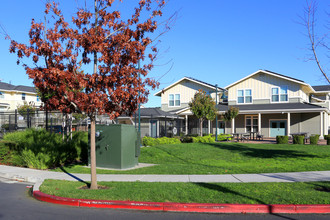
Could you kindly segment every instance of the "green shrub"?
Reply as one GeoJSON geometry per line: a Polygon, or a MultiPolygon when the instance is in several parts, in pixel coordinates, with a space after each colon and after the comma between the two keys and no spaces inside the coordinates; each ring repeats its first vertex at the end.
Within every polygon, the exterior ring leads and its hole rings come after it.
{"type": "Polygon", "coordinates": [[[9,146],[5,145],[1,140],[0,143],[0,164],[6,164],[10,165],[11,163],[10,161],[12,156],[11,153],[9,146]]]}
{"type": "MultiPolygon", "coordinates": [[[[218,136],[218,141],[226,141],[227,139],[227,137],[231,137],[233,135],[227,134],[221,134],[219,135],[218,136]]],[[[231,140],[231,138],[228,139],[231,140]]]]}
{"type": "Polygon", "coordinates": [[[330,135],[324,135],[324,139],[327,141],[327,145],[330,145],[330,135]]]}
{"type": "Polygon", "coordinates": [[[9,130],[9,124],[2,124],[1,128],[7,130],[9,130]]]}
{"type": "Polygon", "coordinates": [[[212,134],[209,134],[209,135],[201,137],[200,136],[196,137],[192,137],[193,141],[193,143],[214,143],[215,141],[215,137],[212,136],[212,134]]]}
{"type": "Polygon", "coordinates": [[[300,145],[304,144],[304,140],[305,136],[303,135],[293,135],[293,144],[300,144],[300,145]]]}
{"type": "Polygon", "coordinates": [[[320,135],[316,134],[314,134],[310,136],[310,144],[313,145],[317,145],[319,140],[320,135]]]}
{"type": "Polygon", "coordinates": [[[144,147],[145,146],[152,146],[164,144],[177,144],[181,143],[180,139],[176,138],[160,137],[162,138],[155,138],[144,136],[142,142],[144,147]]]}
{"type": "Polygon", "coordinates": [[[181,140],[182,143],[192,143],[193,141],[193,137],[187,136],[185,138],[184,136],[181,140]]]}
{"type": "Polygon", "coordinates": [[[288,144],[288,136],[282,136],[278,135],[277,137],[276,135],[276,143],[279,144],[288,144]]]}
{"type": "Polygon", "coordinates": [[[62,137],[60,134],[50,133],[43,129],[36,130],[34,129],[27,129],[27,130],[10,133],[4,135],[4,144],[8,147],[11,154],[11,164],[18,166],[26,166],[32,168],[43,169],[52,168],[66,163],[70,163],[76,161],[87,161],[88,157],[87,153],[88,151],[88,143],[87,132],[77,132],[73,133],[72,140],[62,141],[62,137]]]}

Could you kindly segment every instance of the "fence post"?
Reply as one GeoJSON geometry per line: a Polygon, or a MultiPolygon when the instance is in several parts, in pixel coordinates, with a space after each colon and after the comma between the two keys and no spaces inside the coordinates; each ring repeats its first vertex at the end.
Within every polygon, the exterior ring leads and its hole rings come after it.
{"type": "Polygon", "coordinates": [[[29,111],[30,113],[30,109],[27,109],[27,128],[30,128],[30,123],[29,122],[30,118],[29,111]]]}
{"type": "Polygon", "coordinates": [[[50,130],[48,128],[48,110],[46,107],[45,111],[46,117],[46,126],[45,124],[46,128],[46,131],[50,130]]]}
{"type": "Polygon", "coordinates": [[[17,120],[17,115],[18,117],[17,113],[17,109],[15,109],[15,128],[13,129],[17,130],[18,129],[17,120]]]}

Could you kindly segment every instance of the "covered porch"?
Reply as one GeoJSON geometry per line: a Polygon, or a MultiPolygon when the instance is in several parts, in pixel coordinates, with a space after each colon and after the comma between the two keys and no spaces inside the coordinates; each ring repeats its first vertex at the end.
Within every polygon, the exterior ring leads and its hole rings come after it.
{"type": "Polygon", "coordinates": [[[287,135],[289,136],[295,133],[306,133],[307,137],[313,134],[319,134],[321,139],[328,134],[329,117],[329,113],[327,109],[316,105],[305,103],[287,103],[285,104],[269,104],[261,105],[239,106],[234,106],[240,108],[239,114],[235,119],[231,121],[230,126],[227,130],[230,130],[230,133],[248,133],[253,132],[258,133],[266,137],[274,138],[278,135],[287,135]]]}

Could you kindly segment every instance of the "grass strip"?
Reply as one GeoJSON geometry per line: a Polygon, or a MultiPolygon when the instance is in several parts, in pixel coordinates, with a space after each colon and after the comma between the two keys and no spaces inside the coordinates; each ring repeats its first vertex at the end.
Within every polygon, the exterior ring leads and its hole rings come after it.
{"type": "Polygon", "coordinates": [[[86,183],[70,181],[56,180],[45,180],[40,188],[41,192],[52,195],[63,197],[85,199],[110,200],[133,201],[164,202],[197,203],[219,203],[242,204],[330,204],[330,199],[329,195],[330,189],[330,182],[310,182],[288,183],[157,183],[135,182],[99,182],[98,184],[106,188],[97,190],[81,189],[86,183]]]}
{"type": "MultiPolygon", "coordinates": [[[[193,143],[189,144],[163,145],[142,148],[139,163],[147,163],[158,164],[157,166],[149,167],[126,171],[98,170],[98,174],[197,174],[234,174],[257,173],[292,172],[330,170],[330,165],[329,161],[330,155],[330,146],[326,145],[311,145],[273,144],[257,144],[235,143],[193,143]]],[[[71,173],[90,173],[90,169],[78,165],[73,166],[65,166],[64,170],[71,173]]],[[[54,171],[62,172],[61,168],[54,171]]]]}

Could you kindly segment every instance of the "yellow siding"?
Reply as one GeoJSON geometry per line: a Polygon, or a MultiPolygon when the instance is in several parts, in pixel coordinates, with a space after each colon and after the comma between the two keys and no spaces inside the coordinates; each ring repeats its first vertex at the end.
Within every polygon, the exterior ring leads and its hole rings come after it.
{"type": "MultiPolygon", "coordinates": [[[[196,84],[196,83],[185,80],[181,82],[166,90],[161,96],[161,104],[168,104],[169,98],[169,94],[180,94],[180,102],[182,103],[186,103],[190,102],[193,97],[198,90],[201,89],[207,92],[209,92],[211,89],[207,87],[200,85],[196,84]]],[[[212,94],[212,97],[215,98],[215,94],[212,94]]]]}
{"type": "MultiPolygon", "coordinates": [[[[22,92],[4,91],[4,98],[0,100],[1,103],[6,103],[10,105],[8,110],[14,110],[16,109],[18,105],[22,105],[24,102],[22,99],[22,92]]],[[[34,102],[37,108],[38,107],[43,103],[41,101],[37,102],[37,94],[30,93],[26,93],[25,100],[27,103],[32,102],[34,102]]]]}
{"type": "Polygon", "coordinates": [[[229,100],[237,100],[237,90],[242,89],[252,89],[252,95],[253,99],[270,99],[271,97],[271,88],[274,87],[284,86],[288,86],[288,97],[291,98],[296,97],[300,97],[302,98],[307,95],[303,92],[301,92],[305,94],[304,95],[300,95],[299,93],[300,89],[300,85],[296,83],[283,79],[266,74],[257,74],[229,88],[228,91],[229,100]]]}

